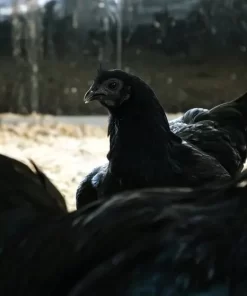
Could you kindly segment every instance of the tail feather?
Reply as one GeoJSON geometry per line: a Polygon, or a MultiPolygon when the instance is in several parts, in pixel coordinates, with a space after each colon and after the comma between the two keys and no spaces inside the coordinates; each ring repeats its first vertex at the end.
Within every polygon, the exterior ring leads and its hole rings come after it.
{"type": "Polygon", "coordinates": [[[236,98],[236,99],[233,100],[229,103],[234,103],[238,105],[239,106],[239,110],[245,114],[247,113],[246,107],[247,105],[247,92],[244,93],[236,98]],[[243,107],[245,108],[240,108],[243,107]]]}
{"type": "Polygon", "coordinates": [[[226,120],[229,121],[225,123],[229,123],[232,120],[236,120],[237,118],[237,122],[232,121],[233,125],[234,123],[247,125],[247,92],[246,92],[237,98],[229,102],[224,103],[213,108],[209,110],[209,116],[212,116],[216,122],[221,122],[226,120]]]}
{"type": "Polygon", "coordinates": [[[67,208],[66,203],[64,198],[61,194],[59,190],[54,186],[48,178],[38,167],[32,160],[30,160],[36,171],[36,173],[50,197],[49,201],[52,203],[52,199],[54,202],[54,207],[56,206],[62,210],[62,211],[67,212],[67,208]]]}
{"type": "Polygon", "coordinates": [[[13,243],[13,239],[19,243],[25,240],[26,236],[39,228],[41,223],[52,220],[67,213],[67,209],[64,198],[61,194],[51,182],[32,160],[34,171],[22,162],[7,156],[0,154],[0,255],[9,244],[13,243]]]}
{"type": "Polygon", "coordinates": [[[31,162],[35,169],[35,172],[30,169],[27,165],[13,158],[0,154],[0,215],[8,210],[12,210],[18,207],[22,207],[27,206],[39,211],[39,210],[57,213],[66,213],[67,209],[64,198],[51,182],[32,160],[31,162]]]}
{"type": "Polygon", "coordinates": [[[175,132],[185,140],[196,146],[205,152],[216,158],[232,177],[236,177],[237,174],[242,171],[245,162],[247,157],[247,92],[235,99],[235,100],[221,104],[209,110],[195,109],[190,110],[180,119],[179,123],[173,122],[172,125],[175,132]],[[181,122],[186,124],[180,128],[181,122]],[[187,127],[187,124],[192,126],[187,127]]]}

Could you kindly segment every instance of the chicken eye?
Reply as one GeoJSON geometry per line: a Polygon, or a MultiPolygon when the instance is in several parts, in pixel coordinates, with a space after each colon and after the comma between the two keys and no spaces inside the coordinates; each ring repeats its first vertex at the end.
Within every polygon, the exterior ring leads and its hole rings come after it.
{"type": "Polygon", "coordinates": [[[118,84],[116,83],[118,82],[113,81],[109,83],[108,86],[109,89],[114,90],[116,89],[118,84]]]}

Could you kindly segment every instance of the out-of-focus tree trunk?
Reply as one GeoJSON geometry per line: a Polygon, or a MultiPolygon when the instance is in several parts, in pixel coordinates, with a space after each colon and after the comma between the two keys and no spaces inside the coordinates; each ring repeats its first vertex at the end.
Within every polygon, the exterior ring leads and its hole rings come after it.
{"type": "Polygon", "coordinates": [[[16,103],[17,111],[20,112],[24,111],[25,107],[24,106],[24,95],[23,74],[23,63],[21,46],[21,42],[23,30],[23,24],[20,19],[19,8],[19,4],[20,6],[19,0],[13,0],[12,3],[12,47],[13,51],[12,53],[17,65],[17,73],[16,86],[14,91],[13,92],[15,97],[17,101],[16,103]]]}
{"type": "Polygon", "coordinates": [[[40,12],[37,0],[25,0],[26,4],[28,8],[28,11],[26,15],[27,29],[27,52],[28,60],[30,67],[30,80],[31,84],[30,86],[31,90],[30,97],[30,104],[32,112],[37,112],[39,108],[39,43],[40,37],[39,35],[40,31],[39,24],[40,24],[39,20],[39,16],[40,12]]]}
{"type": "Polygon", "coordinates": [[[121,69],[122,67],[122,28],[123,30],[122,21],[122,9],[123,5],[122,1],[124,0],[120,0],[117,4],[118,5],[117,22],[117,43],[116,58],[116,62],[117,68],[121,69]]]}
{"type": "Polygon", "coordinates": [[[16,60],[19,60],[21,57],[21,39],[22,25],[20,21],[19,14],[19,0],[13,0],[12,3],[13,14],[12,15],[12,37],[13,51],[13,55],[16,60]]]}
{"type": "MultiPolygon", "coordinates": [[[[77,0],[74,0],[74,8],[72,14],[72,26],[74,29],[78,29],[78,23],[79,17],[78,13],[79,3],[77,0]]],[[[81,6],[82,4],[83,0],[82,2],[81,0],[81,6]]]]}
{"type": "Polygon", "coordinates": [[[44,56],[44,30],[43,21],[44,13],[44,9],[39,9],[39,11],[37,15],[37,26],[38,38],[37,42],[38,50],[38,54],[39,60],[43,60],[44,56]]]}
{"type": "Polygon", "coordinates": [[[55,48],[53,39],[54,33],[54,28],[55,14],[54,10],[56,3],[55,1],[49,1],[45,6],[44,24],[45,30],[45,45],[44,43],[45,49],[45,53],[47,58],[54,60],[56,57],[55,52],[55,48]]]}
{"type": "Polygon", "coordinates": [[[103,27],[104,37],[103,60],[99,62],[103,62],[104,60],[104,63],[108,64],[111,62],[111,58],[113,53],[114,47],[113,43],[111,39],[110,32],[110,19],[107,15],[103,20],[104,25],[103,27]]]}

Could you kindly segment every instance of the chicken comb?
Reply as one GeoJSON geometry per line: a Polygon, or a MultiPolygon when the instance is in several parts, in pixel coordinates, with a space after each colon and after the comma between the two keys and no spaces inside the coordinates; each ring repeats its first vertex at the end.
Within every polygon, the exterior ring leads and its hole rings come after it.
{"type": "Polygon", "coordinates": [[[100,61],[99,66],[97,70],[97,75],[100,76],[103,72],[107,70],[102,61],[101,63],[100,61]]]}

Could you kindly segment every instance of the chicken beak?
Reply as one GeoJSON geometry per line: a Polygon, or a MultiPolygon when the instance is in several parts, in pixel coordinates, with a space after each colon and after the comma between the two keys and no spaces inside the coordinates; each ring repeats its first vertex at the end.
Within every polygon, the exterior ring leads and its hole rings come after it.
{"type": "Polygon", "coordinates": [[[92,102],[90,101],[94,101],[96,100],[100,101],[105,95],[103,92],[99,91],[98,90],[94,91],[90,89],[86,92],[86,93],[84,97],[84,100],[85,104],[92,102]]]}

